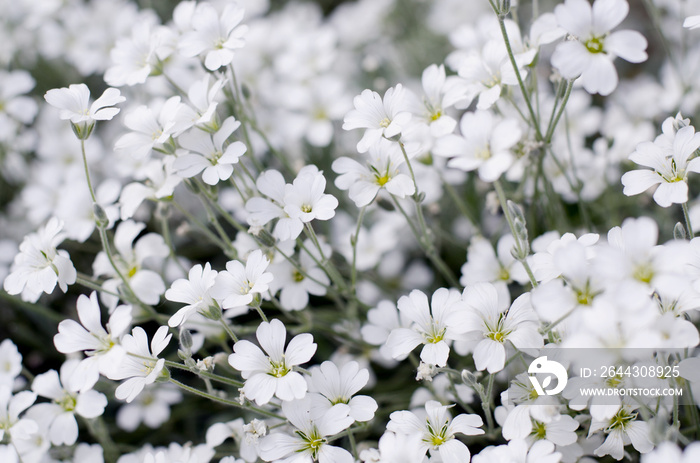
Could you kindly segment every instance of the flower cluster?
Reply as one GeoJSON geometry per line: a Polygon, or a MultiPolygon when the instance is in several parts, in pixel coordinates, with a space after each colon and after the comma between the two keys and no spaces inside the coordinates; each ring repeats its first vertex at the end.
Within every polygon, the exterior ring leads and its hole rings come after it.
{"type": "Polygon", "coordinates": [[[639,461],[697,462],[700,388],[700,254],[698,185],[700,138],[693,125],[700,116],[698,17],[668,0],[648,0],[643,14],[624,0],[564,0],[555,2],[362,0],[320,8],[316,3],[212,0],[143,7],[133,0],[0,3],[0,238],[3,332],[0,348],[0,461],[11,463],[258,463],[449,463],[639,461]],[[596,355],[607,362],[603,376],[588,366],[596,355]],[[631,391],[677,391],[674,399],[631,391]]]}

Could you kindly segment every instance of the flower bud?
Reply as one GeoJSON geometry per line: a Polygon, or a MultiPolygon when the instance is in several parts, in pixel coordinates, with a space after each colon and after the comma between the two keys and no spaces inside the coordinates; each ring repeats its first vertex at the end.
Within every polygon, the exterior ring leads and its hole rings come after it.
{"type": "Polygon", "coordinates": [[[105,210],[97,203],[93,203],[93,214],[95,221],[96,225],[101,229],[103,229],[107,227],[109,223],[109,219],[106,214],[105,210]]]}
{"type": "Polygon", "coordinates": [[[687,235],[685,226],[680,222],[677,222],[673,230],[673,235],[675,240],[685,240],[687,239],[687,235]]]}

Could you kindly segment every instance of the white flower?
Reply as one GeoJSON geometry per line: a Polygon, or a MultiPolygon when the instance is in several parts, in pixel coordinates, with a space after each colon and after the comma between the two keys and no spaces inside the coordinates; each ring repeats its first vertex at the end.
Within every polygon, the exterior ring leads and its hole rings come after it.
{"type": "Polygon", "coordinates": [[[460,433],[467,435],[477,435],[485,433],[479,427],[483,425],[481,417],[474,414],[461,414],[451,419],[448,410],[451,406],[444,406],[433,400],[429,400],[425,405],[426,418],[421,419],[411,411],[395,411],[390,416],[390,421],[387,425],[387,430],[400,434],[408,434],[421,441],[420,454],[424,455],[430,449],[432,457],[436,450],[444,463],[463,463],[470,461],[470,452],[466,445],[457,439],[455,434],[460,433]]]}
{"type": "Polygon", "coordinates": [[[209,71],[214,71],[231,63],[235,50],[243,47],[245,43],[244,36],[248,30],[248,25],[238,25],[243,18],[245,11],[243,7],[236,3],[226,6],[220,16],[214,7],[210,3],[206,2],[197,5],[191,20],[192,31],[185,33],[180,39],[180,51],[185,56],[191,57],[200,55],[204,57],[204,65],[209,71]]]}
{"type": "Polygon", "coordinates": [[[118,427],[126,431],[131,432],[135,431],[142,422],[148,427],[152,429],[158,429],[170,419],[170,406],[182,401],[182,395],[178,389],[172,384],[166,383],[162,384],[158,383],[154,383],[145,387],[143,391],[130,403],[122,405],[119,409],[116,416],[116,422],[118,427]]]}
{"type": "Polygon", "coordinates": [[[424,123],[429,126],[431,136],[438,137],[451,133],[457,125],[456,120],[446,114],[445,110],[454,105],[462,96],[461,90],[449,84],[446,75],[444,65],[439,66],[432,64],[423,71],[421,79],[423,95],[420,99],[411,93],[408,94],[412,113],[424,123]]]}
{"type": "Polygon", "coordinates": [[[640,63],[647,59],[646,49],[648,41],[638,32],[628,30],[609,32],[622,22],[630,9],[626,0],[596,0],[592,5],[586,0],[566,0],[564,4],[557,5],[554,11],[558,24],[576,39],[560,43],[556,48],[551,60],[554,67],[558,69],[562,76],[567,79],[573,79],[581,76],[583,86],[586,91],[593,94],[609,95],[617,86],[618,76],[612,61],[618,56],[632,63],[640,63]]]}
{"type": "Polygon", "coordinates": [[[370,345],[379,346],[378,353],[383,361],[391,360],[394,364],[392,351],[386,343],[388,337],[392,330],[399,328],[409,328],[413,321],[407,317],[405,313],[398,311],[395,303],[390,301],[385,300],[379,302],[376,306],[367,312],[367,323],[361,327],[361,331],[362,339],[370,345]]]}
{"type": "Polygon", "coordinates": [[[115,390],[116,397],[129,403],[138,396],[146,385],[151,384],[160,376],[164,369],[165,360],[157,357],[167,346],[172,336],[168,331],[168,326],[161,326],[154,335],[149,346],[147,334],[141,327],[135,327],[130,334],[125,335],[122,339],[122,346],[127,352],[118,368],[111,374],[110,379],[120,380],[125,379],[115,390]]]}
{"type": "Polygon", "coordinates": [[[176,158],[172,157],[165,157],[161,159],[154,159],[150,161],[142,168],[142,172],[145,176],[143,183],[135,182],[129,184],[123,187],[119,196],[119,202],[121,219],[125,221],[133,217],[141,204],[147,199],[154,201],[162,200],[173,195],[176,187],[182,182],[182,178],[174,173],[173,164],[176,158]]]}
{"type": "MultiPolygon", "coordinates": [[[[282,241],[296,239],[303,230],[303,222],[298,218],[292,218],[285,211],[285,179],[279,171],[271,169],[261,173],[256,182],[256,186],[259,192],[268,198],[256,196],[249,199],[245,206],[248,213],[248,222],[251,226],[260,227],[277,218],[278,220],[273,231],[273,236],[282,241]]],[[[300,173],[308,168],[304,167],[300,173]]]]}
{"type": "Polygon", "coordinates": [[[368,421],[372,419],[378,406],[374,399],[365,395],[354,395],[366,385],[369,379],[369,372],[366,368],[360,369],[357,362],[351,361],[343,365],[341,369],[334,363],[330,361],[325,361],[319,367],[311,369],[311,387],[313,392],[308,393],[311,400],[313,414],[321,415],[338,403],[346,404],[350,407],[348,414],[355,421],[368,421]]]}
{"type": "Polygon", "coordinates": [[[682,452],[674,443],[668,442],[662,442],[651,452],[641,456],[641,463],[673,462],[678,463],[693,463],[700,460],[700,443],[696,442],[689,444],[682,452]]]}
{"type": "Polygon", "coordinates": [[[243,389],[245,396],[260,405],[268,403],[274,395],[284,401],[289,401],[302,398],[306,395],[307,385],[301,374],[293,371],[293,367],[309,361],[315,352],[317,347],[311,334],[305,333],[294,336],[285,350],[286,330],[284,324],[276,318],[269,322],[262,322],[256,330],[256,337],[263,350],[247,340],[242,340],[234,344],[234,353],[230,355],[228,360],[230,365],[241,373],[246,380],[243,389]]]}
{"type": "Polygon", "coordinates": [[[693,15],[695,16],[690,16],[685,19],[683,24],[683,28],[696,29],[700,26],[700,15],[693,15]]]}
{"type": "Polygon", "coordinates": [[[78,393],[68,387],[71,382],[71,377],[79,367],[80,360],[68,360],[61,366],[60,375],[54,370],[38,375],[34,379],[32,383],[32,390],[40,396],[51,399],[52,403],[41,403],[33,407],[41,410],[41,415],[50,421],[48,435],[53,445],[74,445],[78,437],[78,424],[75,417],[75,413],[87,419],[98,417],[102,415],[107,404],[107,399],[104,394],[93,390],[88,390],[78,393]]]}
{"type": "Polygon", "coordinates": [[[700,158],[689,159],[700,145],[700,134],[696,134],[693,126],[687,126],[679,129],[676,133],[671,146],[663,142],[662,135],[653,142],[643,142],[638,145],[635,152],[631,154],[629,158],[636,163],[646,167],[650,167],[654,170],[641,169],[628,172],[623,175],[621,180],[624,186],[623,193],[628,196],[635,195],[640,193],[655,185],[659,185],[653,196],[656,203],[663,207],[667,207],[674,203],[680,204],[688,202],[688,172],[700,173],[700,158]]]}
{"type": "Polygon", "coordinates": [[[224,146],[231,134],[242,124],[232,116],[224,121],[218,131],[212,135],[201,130],[194,129],[182,135],[178,139],[181,147],[186,150],[184,154],[179,154],[174,164],[174,168],[179,175],[185,178],[190,178],[202,172],[202,180],[209,185],[215,185],[221,180],[227,180],[233,172],[233,164],[238,163],[239,159],[247,150],[246,145],[239,141],[235,141],[224,146]]]}
{"type": "MultiPolygon", "coordinates": [[[[326,289],[330,282],[328,275],[316,263],[320,256],[318,251],[312,244],[310,240],[306,240],[304,246],[299,255],[299,268],[285,259],[271,265],[270,270],[275,276],[270,285],[270,291],[273,295],[280,289],[280,305],[287,310],[301,310],[308,306],[310,295],[322,296],[326,294],[326,289]]],[[[330,246],[321,244],[328,249],[323,252],[330,255],[331,250],[330,246]]]]}
{"type": "Polygon", "coordinates": [[[255,462],[258,458],[258,448],[260,439],[267,434],[267,427],[264,421],[254,419],[246,425],[241,417],[236,419],[225,423],[218,422],[214,424],[207,429],[206,436],[206,444],[212,448],[220,445],[229,438],[233,438],[239,444],[239,454],[246,462],[255,462]]]}
{"type": "Polygon", "coordinates": [[[472,463],[499,463],[503,462],[516,463],[559,463],[562,458],[562,453],[554,451],[556,447],[551,442],[542,440],[534,442],[531,447],[525,440],[518,439],[516,440],[511,440],[508,445],[492,446],[487,447],[478,454],[472,457],[472,463]]]}
{"type": "Polygon", "coordinates": [[[405,129],[411,118],[411,114],[406,111],[405,91],[400,83],[398,85],[387,90],[383,98],[376,92],[366,89],[359,95],[355,97],[353,101],[355,109],[351,110],[344,118],[343,130],[350,130],[360,128],[366,128],[365,132],[356,149],[361,153],[367,152],[370,146],[378,142],[382,137],[391,138],[399,134],[405,129]]]}
{"type": "Polygon", "coordinates": [[[366,463],[420,463],[424,461],[425,457],[425,452],[421,453],[421,448],[422,444],[420,440],[415,438],[415,435],[405,434],[397,434],[387,430],[378,441],[378,449],[373,449],[363,450],[360,454],[360,460],[366,463]]]}
{"type": "Polygon", "coordinates": [[[330,220],[335,214],[335,210],[338,206],[338,201],[334,196],[324,193],[326,184],[326,180],[322,172],[317,170],[314,166],[307,166],[307,168],[301,170],[291,185],[289,184],[285,185],[284,194],[284,211],[291,219],[299,219],[304,223],[308,223],[315,219],[320,220],[330,220]]]}
{"type": "Polygon", "coordinates": [[[495,287],[489,283],[477,283],[466,288],[462,295],[462,299],[467,306],[467,310],[462,310],[453,316],[454,330],[464,334],[473,347],[474,351],[474,359],[477,370],[487,369],[490,374],[503,370],[506,358],[505,342],[510,341],[517,349],[540,348],[544,345],[542,337],[538,331],[538,319],[530,303],[529,293],[524,294],[516,299],[507,311],[499,302],[498,293],[495,287]]]}
{"type": "Polygon", "coordinates": [[[71,84],[68,88],[50,89],[44,96],[45,100],[52,106],[60,109],[59,117],[64,120],[70,120],[75,134],[82,140],[87,139],[92,131],[97,120],[110,120],[121,110],[112,106],[126,100],[116,88],[107,88],[99,99],[90,104],[90,92],[87,86],[82,84],[71,84]]]}
{"type": "Polygon", "coordinates": [[[218,271],[212,270],[208,261],[204,268],[199,264],[192,267],[188,274],[188,279],[177,279],[165,293],[165,298],[170,301],[188,304],[171,317],[168,322],[169,326],[174,327],[179,326],[186,322],[188,317],[195,312],[206,314],[208,310],[216,305],[210,294],[210,290],[214,285],[218,271]]]}
{"type": "Polygon", "coordinates": [[[9,339],[5,339],[0,344],[0,386],[5,385],[12,387],[15,379],[22,372],[22,356],[19,352],[16,345],[9,339]]]}
{"type": "Polygon", "coordinates": [[[517,121],[513,119],[501,119],[495,116],[490,111],[466,112],[460,122],[461,136],[452,134],[438,139],[434,149],[434,154],[453,158],[448,161],[448,166],[466,171],[478,170],[479,177],[486,182],[492,182],[498,179],[513,163],[515,159],[512,150],[521,138],[522,132],[517,121]]]}
{"type": "Polygon", "coordinates": [[[11,72],[4,71],[0,72],[0,114],[5,113],[20,122],[27,124],[31,123],[37,112],[37,104],[30,96],[21,96],[34,88],[36,82],[28,72],[23,70],[15,70],[11,72]]]}
{"type": "Polygon", "coordinates": [[[251,303],[255,294],[259,294],[268,290],[269,285],[273,278],[273,273],[265,272],[270,262],[261,250],[257,249],[249,254],[245,266],[240,262],[235,260],[229,261],[226,265],[226,271],[219,272],[210,291],[211,296],[220,301],[224,309],[230,309],[245,306],[251,303]]]}
{"type": "Polygon", "coordinates": [[[116,41],[115,47],[111,50],[110,55],[112,65],[105,71],[104,80],[108,85],[118,87],[125,85],[131,86],[144,83],[158,65],[160,60],[167,58],[168,53],[165,48],[161,45],[169,31],[166,27],[153,28],[150,20],[143,20],[133,26],[130,37],[123,37],[116,41]]]}
{"type": "Polygon", "coordinates": [[[142,105],[127,113],[124,119],[124,124],[132,131],[121,136],[115,143],[115,151],[127,153],[137,160],[146,158],[152,150],[165,151],[164,144],[170,141],[171,137],[175,132],[175,118],[183,106],[178,95],[168,99],[164,103],[150,106],[142,105]]]}
{"type": "Polygon", "coordinates": [[[608,435],[602,445],[595,449],[594,454],[600,457],[609,455],[617,460],[621,460],[624,456],[624,446],[631,443],[637,451],[643,454],[652,451],[655,446],[650,442],[648,424],[644,421],[636,420],[638,415],[631,406],[623,404],[612,418],[601,420],[592,419],[589,433],[589,437],[601,429],[608,435]]]}
{"type": "Polygon", "coordinates": [[[357,207],[362,207],[371,203],[382,188],[393,195],[402,198],[411,195],[415,192],[415,186],[411,178],[402,169],[405,160],[398,144],[382,138],[378,143],[373,144],[369,149],[369,158],[364,166],[353,159],[346,157],[342,157],[333,161],[332,168],[339,175],[335,181],[335,185],[342,190],[349,190],[349,196],[355,203],[357,207]]]}
{"type": "Polygon", "coordinates": [[[0,385],[0,440],[5,440],[6,435],[12,443],[13,440],[27,439],[38,430],[38,426],[36,422],[27,418],[19,418],[19,415],[34,403],[37,397],[35,393],[30,391],[21,391],[13,396],[11,386],[0,385]]]}
{"type": "Polygon", "coordinates": [[[75,283],[77,274],[67,251],[55,249],[64,239],[63,222],[54,217],[49,220],[46,225],[35,233],[27,235],[19,246],[19,253],[15,257],[10,273],[5,279],[3,286],[8,293],[14,295],[22,293],[22,299],[35,302],[42,292],[51,294],[57,283],[63,292],[67,292],[67,286],[75,283]]]}
{"type": "Polygon", "coordinates": [[[430,304],[426,295],[418,290],[414,290],[407,296],[402,296],[397,303],[400,314],[414,322],[411,328],[396,328],[392,330],[387,339],[386,343],[394,359],[404,359],[417,345],[424,344],[420,357],[426,363],[439,366],[445,366],[449,355],[450,349],[448,342],[458,338],[457,333],[453,330],[457,327],[451,321],[454,315],[460,309],[461,301],[458,291],[439,288],[432,296],[430,304]]]}
{"type": "Polygon", "coordinates": [[[324,414],[320,416],[314,416],[311,412],[311,401],[307,398],[305,399],[282,403],[282,411],[289,421],[296,429],[293,437],[283,432],[270,434],[260,442],[260,458],[266,461],[292,462],[287,457],[294,454],[293,461],[297,463],[311,463],[315,461],[322,463],[353,463],[354,459],[348,451],[341,448],[329,445],[327,437],[337,434],[349,427],[354,420],[348,416],[348,406],[344,404],[337,404],[332,407],[324,414]]]}
{"type": "MultiPolygon", "coordinates": [[[[114,258],[115,264],[121,274],[128,282],[135,295],[143,302],[150,305],[154,305],[158,303],[166,288],[161,276],[157,273],[144,267],[149,260],[157,262],[171,254],[162,236],[155,233],[149,233],[135,240],[147,225],[128,220],[119,224],[114,235],[114,246],[117,252],[114,258]]],[[[93,263],[93,270],[96,276],[105,275],[112,277],[104,283],[104,287],[115,292],[122,283],[115,270],[104,252],[100,252],[93,263]]],[[[116,304],[116,298],[103,293],[102,298],[109,305],[116,304]]]]}
{"type": "Polygon", "coordinates": [[[488,239],[481,236],[475,236],[469,244],[467,261],[461,268],[460,284],[465,287],[476,282],[491,282],[497,289],[500,297],[502,296],[504,301],[510,301],[510,295],[507,284],[514,280],[522,285],[528,283],[528,276],[522,264],[514,258],[511,252],[515,244],[515,239],[512,234],[505,234],[497,241],[497,254],[488,239]]]}
{"type": "Polygon", "coordinates": [[[96,292],[92,292],[89,298],[84,295],[80,295],[77,302],[77,312],[82,325],[73,320],[64,320],[58,326],[58,333],[54,337],[54,343],[57,350],[62,353],[69,354],[83,351],[88,358],[81,361],[80,368],[74,373],[69,385],[72,390],[84,391],[92,388],[99,378],[100,373],[107,376],[120,364],[125,352],[119,343],[121,337],[128,329],[132,321],[131,307],[122,305],[116,308],[111,315],[105,331],[101,324],[101,314],[96,292]]]}

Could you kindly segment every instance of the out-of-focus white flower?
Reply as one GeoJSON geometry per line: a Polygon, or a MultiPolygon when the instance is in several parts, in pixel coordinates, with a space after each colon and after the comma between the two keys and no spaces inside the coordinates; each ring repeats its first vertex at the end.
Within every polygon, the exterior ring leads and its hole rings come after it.
{"type": "Polygon", "coordinates": [[[22,356],[19,352],[16,345],[9,339],[5,339],[0,344],[0,386],[4,385],[12,387],[15,380],[22,370],[22,356]]]}
{"type": "Polygon", "coordinates": [[[122,220],[127,220],[133,217],[142,203],[148,199],[155,201],[163,200],[173,195],[175,189],[182,181],[182,177],[175,174],[173,166],[175,158],[171,157],[165,157],[161,159],[154,159],[150,161],[143,167],[142,171],[145,176],[143,183],[139,182],[130,183],[123,187],[119,196],[120,215],[122,220]]]}
{"type": "Polygon", "coordinates": [[[130,334],[125,335],[122,339],[122,345],[127,353],[117,369],[111,374],[110,379],[119,380],[126,379],[115,389],[115,396],[119,399],[124,400],[128,403],[132,402],[142,391],[145,386],[154,382],[161,375],[164,370],[165,359],[157,357],[167,346],[172,336],[168,331],[168,326],[161,326],[154,335],[149,346],[148,337],[142,327],[135,327],[130,334]]]}
{"type": "Polygon", "coordinates": [[[244,424],[244,420],[241,417],[225,423],[219,422],[214,424],[207,429],[206,436],[206,443],[211,447],[216,447],[220,445],[229,438],[233,438],[239,444],[239,455],[247,462],[255,462],[258,458],[258,448],[260,439],[264,437],[267,433],[267,427],[264,421],[256,419],[251,420],[249,424],[244,424]]]}
{"type": "MultiPolygon", "coordinates": [[[[150,305],[156,305],[166,289],[162,278],[158,273],[143,267],[148,259],[160,260],[168,256],[170,252],[162,236],[155,233],[149,233],[136,240],[136,238],[147,225],[129,220],[119,224],[114,235],[114,243],[117,253],[114,257],[115,264],[121,274],[128,282],[135,295],[143,302],[150,305]]],[[[113,277],[104,282],[104,287],[114,292],[123,283],[104,252],[100,252],[93,263],[93,270],[96,276],[106,275],[113,277]]],[[[109,305],[115,305],[117,301],[116,297],[102,293],[102,300],[109,305]]]]}
{"type": "Polygon", "coordinates": [[[10,72],[4,71],[0,72],[0,116],[3,112],[21,123],[27,124],[31,123],[35,116],[38,108],[36,102],[31,98],[23,95],[33,89],[36,83],[29,73],[23,70],[17,70],[10,72]]]}
{"type": "Polygon", "coordinates": [[[20,418],[19,415],[32,405],[36,399],[36,393],[29,391],[22,391],[12,395],[12,386],[0,385],[0,439],[4,439],[7,436],[10,442],[17,439],[26,439],[39,429],[36,422],[27,418],[20,418]]]}
{"type": "Polygon", "coordinates": [[[178,389],[172,384],[154,383],[145,387],[143,391],[130,403],[125,404],[120,407],[116,416],[116,422],[119,428],[129,432],[135,431],[141,423],[152,429],[157,429],[169,420],[170,416],[170,406],[178,403],[182,401],[182,395],[178,389]]]}
{"type": "Polygon", "coordinates": [[[273,274],[265,271],[270,263],[261,250],[257,249],[249,254],[245,266],[240,262],[236,260],[229,261],[226,265],[226,271],[219,272],[216,276],[215,283],[211,288],[210,293],[212,297],[220,301],[223,309],[231,309],[246,306],[252,302],[255,294],[259,294],[268,290],[269,285],[273,278],[273,274]]]}
{"type": "Polygon", "coordinates": [[[564,4],[557,5],[554,11],[558,24],[575,38],[558,44],[551,59],[553,66],[558,69],[562,76],[567,79],[574,79],[580,76],[585,90],[593,94],[609,95],[618,86],[618,76],[612,61],[618,56],[632,63],[639,63],[647,60],[647,41],[639,32],[628,30],[611,32],[611,30],[620,24],[627,15],[629,6],[626,0],[596,0],[592,5],[586,0],[566,0],[564,4]]]}
{"type": "Polygon", "coordinates": [[[445,406],[434,400],[429,400],[425,405],[425,418],[421,419],[414,413],[406,410],[393,412],[390,416],[390,421],[387,425],[387,430],[400,434],[412,435],[416,440],[421,439],[420,454],[424,456],[429,449],[432,455],[437,452],[444,463],[462,463],[470,460],[470,452],[466,445],[455,438],[455,434],[460,433],[466,435],[477,435],[484,434],[484,430],[478,429],[484,422],[478,414],[461,414],[452,419],[448,411],[451,406],[445,406]]]}
{"type": "Polygon", "coordinates": [[[263,350],[247,340],[242,340],[234,344],[234,353],[229,356],[229,364],[237,370],[241,371],[241,375],[246,379],[243,389],[245,396],[260,405],[268,403],[274,395],[284,401],[291,401],[302,398],[306,395],[307,384],[301,374],[292,370],[294,366],[308,362],[316,351],[317,346],[313,341],[313,335],[304,332],[291,339],[285,350],[286,329],[283,323],[275,318],[271,322],[262,322],[256,330],[256,337],[263,350]]]}
{"type": "Polygon", "coordinates": [[[23,300],[35,302],[43,292],[52,293],[57,283],[63,292],[67,292],[67,286],[76,283],[77,273],[71,261],[68,252],[64,250],[58,250],[57,246],[66,238],[63,232],[63,222],[54,217],[49,220],[46,225],[34,233],[27,235],[19,246],[19,253],[15,257],[10,273],[5,279],[3,284],[4,290],[13,295],[21,293],[23,300]]]}
{"type": "MultiPolygon", "coordinates": [[[[696,442],[689,445],[682,451],[673,443],[669,442],[662,442],[651,452],[641,456],[641,463],[673,462],[678,463],[693,463],[700,460],[700,443],[696,442]]],[[[700,22],[700,15],[698,19],[700,22]]]]}
{"type": "Polygon", "coordinates": [[[700,15],[696,15],[694,16],[690,16],[685,19],[683,24],[683,28],[696,29],[700,27],[700,15]]]}
{"type": "Polygon", "coordinates": [[[460,284],[465,287],[471,284],[479,282],[490,282],[497,288],[499,295],[505,301],[510,301],[510,294],[507,285],[514,280],[521,284],[527,284],[528,276],[522,264],[514,258],[511,252],[515,244],[515,239],[512,234],[506,234],[499,239],[496,247],[497,253],[486,238],[479,236],[472,238],[468,250],[467,261],[461,268],[460,284]]]}
{"type": "Polygon", "coordinates": [[[515,159],[512,150],[521,138],[522,132],[517,121],[513,119],[502,119],[487,111],[465,112],[460,122],[461,136],[452,134],[438,139],[434,149],[434,154],[451,158],[448,162],[447,166],[467,171],[478,170],[479,177],[486,182],[492,182],[496,180],[511,167],[515,159]]]}
{"type": "Polygon", "coordinates": [[[179,155],[174,164],[175,171],[184,178],[190,178],[202,172],[202,180],[209,185],[216,185],[219,181],[228,179],[233,172],[233,164],[238,163],[239,159],[247,150],[246,146],[240,141],[235,141],[226,145],[229,136],[242,124],[232,116],[225,120],[219,130],[212,135],[203,131],[195,129],[185,133],[178,138],[181,147],[186,150],[184,154],[179,155]]]}
{"type": "Polygon", "coordinates": [[[182,54],[189,57],[200,56],[204,58],[205,67],[210,71],[214,71],[231,63],[235,50],[243,47],[246,42],[243,38],[248,30],[248,25],[239,25],[245,13],[244,8],[238,3],[227,5],[220,15],[210,3],[205,2],[197,5],[191,20],[192,31],[185,33],[181,38],[179,47],[182,54]]]}
{"type": "Polygon", "coordinates": [[[159,61],[167,58],[171,51],[162,45],[167,35],[172,33],[167,27],[154,27],[148,18],[139,22],[133,26],[130,37],[123,37],[117,40],[115,47],[110,51],[110,57],[112,64],[105,72],[104,79],[109,86],[120,87],[124,85],[131,86],[144,83],[147,79],[158,67],[159,61]]]}
{"type": "Polygon", "coordinates": [[[105,395],[92,389],[79,392],[70,389],[70,384],[74,382],[71,377],[79,367],[80,359],[67,360],[61,367],[59,375],[54,369],[36,376],[32,383],[32,390],[38,395],[52,400],[52,403],[41,403],[34,406],[39,414],[50,422],[48,436],[54,445],[73,445],[78,440],[78,425],[75,414],[88,419],[95,418],[102,415],[107,404],[107,399],[105,395]]]}
{"type": "Polygon", "coordinates": [[[377,449],[367,449],[360,452],[360,460],[365,463],[420,463],[424,461],[425,457],[424,451],[421,455],[422,445],[421,441],[411,434],[403,434],[386,431],[379,440],[377,449]]]}
{"type": "Polygon", "coordinates": [[[487,447],[478,454],[473,456],[471,462],[476,463],[512,462],[523,463],[559,463],[562,458],[562,452],[555,452],[555,447],[553,443],[543,440],[535,442],[530,446],[526,440],[520,439],[512,440],[507,445],[493,446],[487,447]]]}
{"type": "Polygon", "coordinates": [[[357,146],[358,152],[363,153],[368,151],[369,147],[378,142],[382,137],[391,138],[399,134],[404,130],[411,119],[411,113],[407,111],[405,96],[405,90],[400,83],[388,89],[383,98],[376,92],[366,89],[359,95],[355,97],[353,101],[355,109],[351,110],[344,118],[343,130],[350,130],[361,128],[367,129],[357,146]]]}
{"type": "MultiPolygon", "coordinates": [[[[270,271],[275,276],[270,285],[270,292],[274,295],[279,289],[280,293],[279,297],[282,308],[289,310],[301,310],[308,306],[310,295],[322,296],[326,294],[326,288],[330,283],[330,279],[323,269],[316,264],[320,257],[319,252],[313,245],[310,240],[306,240],[299,256],[299,268],[285,259],[270,265],[270,271]]],[[[325,254],[330,255],[332,249],[327,245],[323,246],[325,254]]]]}
{"type": "Polygon", "coordinates": [[[114,88],[107,88],[101,96],[90,105],[90,92],[87,86],[82,84],[71,84],[68,88],[51,89],[43,96],[47,102],[60,110],[59,117],[64,120],[70,120],[75,134],[81,140],[87,139],[91,133],[97,120],[110,120],[121,110],[113,106],[119,103],[125,101],[125,97],[121,96],[120,91],[114,88]]]}

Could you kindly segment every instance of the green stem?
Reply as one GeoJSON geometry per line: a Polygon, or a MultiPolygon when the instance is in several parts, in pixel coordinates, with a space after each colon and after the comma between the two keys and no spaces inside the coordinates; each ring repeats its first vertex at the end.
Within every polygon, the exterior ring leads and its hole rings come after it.
{"type": "Polygon", "coordinates": [[[269,322],[268,318],[267,317],[264,313],[261,307],[259,302],[253,306],[264,322],[269,322]]]}
{"type": "Polygon", "coordinates": [[[397,198],[393,194],[391,197],[395,206],[404,217],[422,249],[433,264],[448,282],[451,286],[456,288],[460,286],[459,283],[448,266],[437,254],[432,246],[429,245],[432,243],[429,239],[426,240],[427,235],[425,235],[415,227],[411,218],[400,204],[397,198]]]}
{"type": "Polygon", "coordinates": [[[355,293],[357,272],[356,266],[357,258],[357,244],[361,227],[366,209],[366,206],[363,206],[360,210],[354,235],[351,236],[352,254],[351,281],[351,290],[353,294],[355,293]]]}
{"type": "MultiPolygon", "coordinates": [[[[531,124],[535,130],[537,141],[544,141],[539,125],[539,122],[532,105],[529,96],[518,67],[512,48],[505,25],[505,16],[499,13],[495,7],[493,11],[496,11],[500,28],[510,61],[515,74],[524,100],[531,118],[531,124]]],[[[492,2],[492,7],[494,6],[492,2]]]]}
{"type": "Polygon", "coordinates": [[[81,151],[84,169],[87,182],[93,203],[96,204],[97,202],[95,193],[91,181],[88,165],[86,154],[85,145],[85,140],[81,139],[80,141],[81,145],[81,151]]]}
{"type": "MultiPolygon", "coordinates": [[[[459,283],[448,266],[441,258],[436,250],[435,245],[428,232],[428,228],[423,213],[419,191],[414,172],[403,143],[399,141],[398,143],[405,161],[408,167],[410,175],[414,185],[415,191],[412,197],[414,201],[419,227],[419,232],[414,226],[412,229],[425,253],[452,287],[459,287],[459,283]]],[[[408,215],[399,207],[409,223],[411,222],[408,215]]],[[[398,206],[398,200],[394,199],[398,206]]]]}
{"type": "Polygon", "coordinates": [[[233,341],[234,343],[238,342],[238,338],[232,330],[224,318],[223,317],[218,320],[228,335],[233,341]]]}
{"type": "Polygon", "coordinates": [[[486,390],[483,394],[481,398],[482,402],[482,408],[485,414],[487,424],[489,434],[494,430],[494,422],[491,410],[491,406],[492,394],[495,374],[489,374],[488,382],[486,390]]]}
{"type": "Polygon", "coordinates": [[[105,463],[115,463],[120,454],[120,453],[115,443],[111,437],[109,431],[101,417],[96,417],[98,418],[90,419],[84,418],[83,421],[86,425],[91,436],[102,446],[104,453],[104,457],[105,463]]]}
{"type": "Polygon", "coordinates": [[[226,399],[217,395],[210,394],[187,385],[171,377],[169,381],[184,390],[198,396],[217,402],[238,408],[252,411],[267,417],[285,420],[283,416],[256,406],[250,405],[244,405],[237,401],[226,399]]]}
{"type": "MultiPolygon", "coordinates": [[[[518,255],[522,255],[525,248],[521,242],[521,238],[517,232],[510,211],[507,206],[507,200],[502,186],[499,180],[495,180],[494,185],[501,206],[512,234],[515,240],[515,247],[516,245],[518,255]]],[[[534,288],[538,286],[538,284],[530,267],[526,257],[518,260],[523,266],[530,280],[531,284],[534,288]]]]}
{"type": "Polygon", "coordinates": [[[78,275],[75,282],[90,289],[117,297],[119,297],[118,294],[111,291],[106,290],[98,283],[92,280],[89,276],[78,273],[78,275]]]}
{"type": "MultiPolygon", "coordinates": [[[[347,288],[344,280],[335,266],[328,257],[326,257],[320,244],[320,242],[313,228],[310,223],[306,223],[304,228],[305,232],[316,248],[319,252],[321,258],[320,265],[325,271],[341,292],[344,293],[347,288]]],[[[315,259],[312,253],[307,251],[310,256],[315,259]]]]}
{"type": "Polygon", "coordinates": [[[575,80],[568,80],[567,83],[565,92],[562,100],[559,106],[558,112],[554,116],[554,111],[557,107],[553,107],[553,112],[552,117],[549,122],[547,131],[545,137],[545,143],[550,144],[555,130],[568,102],[573,86],[575,80]]]}
{"type": "Polygon", "coordinates": [[[0,299],[3,299],[11,305],[24,309],[48,319],[57,324],[64,320],[65,317],[49,308],[40,304],[23,301],[20,297],[9,294],[0,288],[0,299]]]}
{"type": "Polygon", "coordinates": [[[687,202],[686,202],[682,204],[682,206],[683,212],[689,237],[691,240],[694,238],[694,234],[689,215],[688,207],[687,202]]]}
{"type": "Polygon", "coordinates": [[[224,251],[227,249],[226,244],[220,240],[218,236],[211,231],[207,226],[194,216],[177,202],[173,202],[173,203],[177,210],[187,218],[189,223],[196,225],[197,229],[207,236],[211,242],[224,251]]]}

